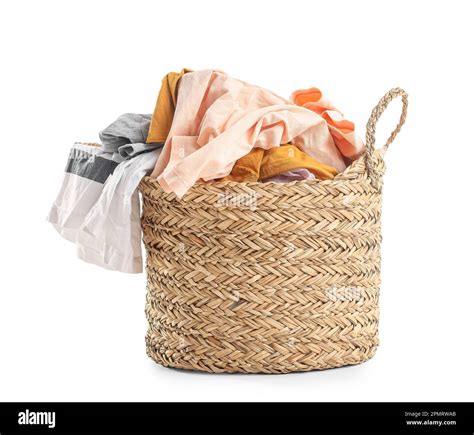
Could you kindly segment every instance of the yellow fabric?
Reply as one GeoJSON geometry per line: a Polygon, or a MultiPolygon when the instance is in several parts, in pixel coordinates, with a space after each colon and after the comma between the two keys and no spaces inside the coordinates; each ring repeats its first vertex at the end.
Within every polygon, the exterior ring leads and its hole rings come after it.
{"type": "Polygon", "coordinates": [[[261,148],[253,148],[248,154],[236,161],[230,174],[222,179],[224,181],[230,181],[245,182],[258,181],[260,177],[261,164],[264,156],[265,150],[261,148]]]}
{"type": "Polygon", "coordinates": [[[228,181],[247,182],[263,180],[276,176],[285,172],[300,168],[305,168],[314,174],[320,180],[333,179],[338,173],[336,169],[316,160],[305,153],[292,144],[288,144],[266,150],[259,148],[255,148],[249,153],[237,161],[229,175],[221,179],[223,181],[228,181]]]}
{"type": "Polygon", "coordinates": [[[180,73],[172,72],[168,73],[163,79],[161,88],[157,100],[151,122],[146,142],[147,143],[165,142],[169,133],[173,119],[176,105],[178,86],[180,78],[185,74],[193,70],[188,69],[183,69],[180,73]]]}

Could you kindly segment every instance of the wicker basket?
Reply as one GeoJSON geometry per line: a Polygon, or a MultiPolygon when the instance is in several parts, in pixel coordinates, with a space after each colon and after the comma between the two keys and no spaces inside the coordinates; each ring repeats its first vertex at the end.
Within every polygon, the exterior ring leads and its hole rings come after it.
{"type": "Polygon", "coordinates": [[[163,191],[156,180],[145,177],[139,186],[143,196],[142,223],[147,254],[148,285],[146,311],[149,327],[146,339],[147,353],[155,361],[165,366],[214,372],[281,373],[330,368],[363,362],[374,356],[378,343],[381,226],[380,222],[382,178],[384,171],[383,153],[399,131],[406,118],[407,94],[397,87],[388,92],[374,109],[367,125],[366,141],[367,153],[333,180],[290,183],[286,184],[221,182],[195,185],[182,199],[163,191]],[[375,125],[391,99],[402,96],[403,108],[399,124],[382,149],[375,149],[375,125]]]}

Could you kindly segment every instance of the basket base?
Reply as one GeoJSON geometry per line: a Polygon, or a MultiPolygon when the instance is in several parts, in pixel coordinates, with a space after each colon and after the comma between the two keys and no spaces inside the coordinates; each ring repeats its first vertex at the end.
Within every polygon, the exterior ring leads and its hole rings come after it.
{"type": "Polygon", "coordinates": [[[344,366],[360,364],[370,359],[375,355],[378,346],[378,340],[374,340],[374,344],[366,348],[356,348],[350,352],[330,353],[310,354],[306,355],[294,353],[285,357],[280,356],[279,360],[272,363],[266,361],[261,362],[256,354],[250,363],[244,359],[233,360],[226,358],[200,356],[193,352],[184,351],[179,352],[167,350],[162,346],[153,345],[150,336],[146,338],[146,351],[148,356],[157,363],[165,367],[216,373],[283,374],[295,372],[303,372],[336,368],[344,366]]]}

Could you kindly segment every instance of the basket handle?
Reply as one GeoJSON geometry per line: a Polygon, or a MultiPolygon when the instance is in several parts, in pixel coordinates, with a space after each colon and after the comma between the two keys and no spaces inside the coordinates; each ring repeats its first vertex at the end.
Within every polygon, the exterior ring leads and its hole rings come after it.
{"type": "Polygon", "coordinates": [[[376,160],[377,156],[374,154],[378,151],[382,157],[393,141],[403,125],[406,119],[408,103],[408,95],[402,88],[393,88],[385,94],[374,108],[368,121],[366,127],[366,163],[369,176],[372,181],[375,181],[380,177],[376,168],[376,160]],[[402,97],[402,111],[398,125],[392,132],[385,145],[378,149],[375,148],[375,141],[376,125],[379,119],[391,101],[398,97],[402,97]]]}

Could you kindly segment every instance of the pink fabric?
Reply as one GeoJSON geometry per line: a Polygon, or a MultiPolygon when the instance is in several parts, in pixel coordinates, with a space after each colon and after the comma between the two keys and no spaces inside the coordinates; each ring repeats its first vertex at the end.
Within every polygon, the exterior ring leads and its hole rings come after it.
{"type": "Polygon", "coordinates": [[[221,72],[209,70],[188,73],[181,78],[174,118],[168,137],[151,176],[157,178],[165,192],[174,192],[181,198],[199,179],[207,181],[223,177],[230,173],[236,160],[249,153],[254,146],[267,149],[291,142],[312,157],[341,171],[346,167],[343,157],[337,147],[325,120],[322,116],[304,107],[298,106],[266,90],[235,79],[221,72]]]}
{"type": "Polygon", "coordinates": [[[307,181],[316,179],[315,175],[305,168],[299,168],[289,171],[285,172],[273,177],[261,181],[264,182],[287,183],[294,181],[307,181]]]}

